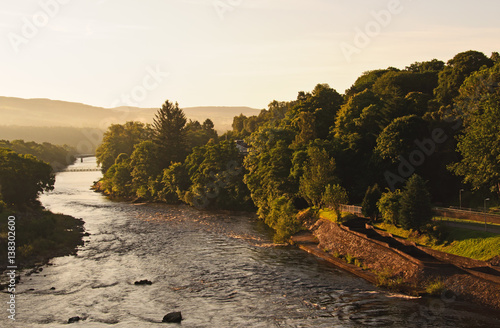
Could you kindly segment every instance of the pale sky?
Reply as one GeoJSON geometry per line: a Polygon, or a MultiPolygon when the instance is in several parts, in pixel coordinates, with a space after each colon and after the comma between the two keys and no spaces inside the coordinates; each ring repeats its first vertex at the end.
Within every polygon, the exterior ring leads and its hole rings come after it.
{"type": "Polygon", "coordinates": [[[165,100],[178,101],[181,107],[202,106],[247,106],[264,109],[273,100],[294,100],[298,91],[311,91],[317,83],[327,83],[342,94],[364,71],[392,66],[402,68],[414,62],[437,58],[445,62],[461,51],[478,50],[490,56],[492,51],[500,51],[500,1],[492,0],[459,1],[400,0],[156,0],[0,0],[0,95],[27,98],[46,98],[78,102],[105,107],[130,105],[158,108],[165,100]],[[368,31],[368,36],[360,36],[359,31],[368,31]]]}

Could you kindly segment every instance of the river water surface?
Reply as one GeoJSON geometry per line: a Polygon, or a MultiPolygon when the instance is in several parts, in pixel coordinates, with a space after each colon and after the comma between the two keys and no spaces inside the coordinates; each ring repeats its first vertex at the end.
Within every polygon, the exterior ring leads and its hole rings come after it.
{"type": "MultiPolygon", "coordinates": [[[[67,327],[68,317],[79,316],[85,320],[70,326],[99,327],[166,327],[161,321],[166,312],[181,311],[184,318],[181,327],[464,327],[500,327],[499,313],[449,299],[414,299],[388,293],[358,278],[293,247],[273,246],[270,231],[251,215],[201,212],[185,206],[145,205],[114,202],[88,189],[92,182],[100,178],[100,172],[63,172],[58,174],[54,191],[41,196],[41,201],[49,210],[83,218],[88,236],[76,255],[53,259],[40,273],[27,276],[23,273],[17,289],[17,319],[15,324],[8,320],[6,309],[0,317],[0,327],[67,327]],[[152,281],[153,285],[137,286],[133,282],[144,279],[152,281]]],[[[83,163],[77,162],[72,168],[95,167],[95,158],[88,158],[83,163]]],[[[1,293],[2,305],[9,295],[1,293]]]]}

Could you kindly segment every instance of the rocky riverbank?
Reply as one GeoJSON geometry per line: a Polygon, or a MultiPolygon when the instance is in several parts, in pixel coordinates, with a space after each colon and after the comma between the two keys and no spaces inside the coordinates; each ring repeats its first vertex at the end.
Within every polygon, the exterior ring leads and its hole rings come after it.
{"type": "Polygon", "coordinates": [[[361,220],[348,222],[344,225],[321,219],[309,226],[309,231],[300,233],[292,237],[292,242],[301,248],[371,282],[396,291],[403,292],[413,295],[419,295],[452,293],[452,298],[476,303],[500,310],[500,268],[488,262],[473,260],[428,249],[400,239],[376,230],[361,220]]]}

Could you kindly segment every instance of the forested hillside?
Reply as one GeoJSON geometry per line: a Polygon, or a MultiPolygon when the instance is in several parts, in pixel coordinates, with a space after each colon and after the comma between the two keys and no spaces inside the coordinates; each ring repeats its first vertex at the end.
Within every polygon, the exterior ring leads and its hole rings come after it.
{"type": "Polygon", "coordinates": [[[23,140],[16,140],[10,141],[4,140],[0,140],[0,148],[9,149],[19,154],[26,155],[32,155],[41,161],[43,161],[51,165],[54,170],[60,170],[71,164],[75,161],[76,149],[67,145],[63,146],[54,145],[46,142],[42,143],[37,143],[32,141],[26,142],[23,140]]]}
{"type": "Polygon", "coordinates": [[[500,128],[498,124],[500,117],[500,62],[498,52],[488,57],[475,50],[458,54],[446,63],[436,60],[414,63],[403,69],[389,68],[364,72],[343,95],[325,84],[319,84],[310,92],[299,92],[296,100],[274,101],[257,116],[236,116],[233,121],[233,130],[218,138],[211,123],[188,122],[179,107],[167,101],[156,115],[154,123],[151,127],[138,123],[112,126],[105,135],[103,143],[98,150],[98,161],[103,164],[104,177],[98,186],[109,194],[175,203],[182,202],[202,208],[249,209],[256,207],[260,217],[284,236],[293,231],[298,224],[294,214],[302,208],[342,202],[361,203],[366,192],[376,185],[382,190],[401,189],[412,175],[418,175],[426,181],[433,203],[455,203],[459,189],[469,189],[470,202],[474,202],[474,193],[482,196],[500,193],[500,128]],[[251,147],[248,155],[238,149],[234,140],[242,139],[251,147]]]}

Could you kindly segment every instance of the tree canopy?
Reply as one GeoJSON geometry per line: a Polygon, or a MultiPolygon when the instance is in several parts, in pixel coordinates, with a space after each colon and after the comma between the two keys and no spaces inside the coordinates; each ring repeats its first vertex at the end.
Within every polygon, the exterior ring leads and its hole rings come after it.
{"type": "Polygon", "coordinates": [[[0,197],[7,205],[20,207],[36,205],[39,194],[53,189],[55,178],[52,167],[48,164],[35,158],[33,155],[21,155],[9,149],[4,148],[0,148],[0,197]]]}

